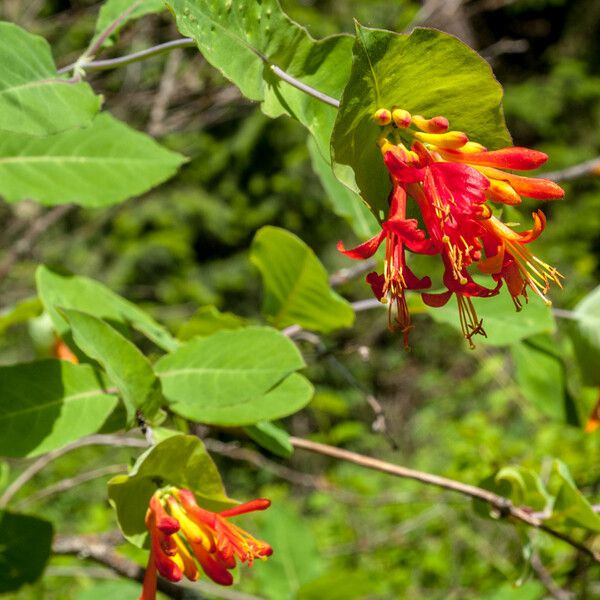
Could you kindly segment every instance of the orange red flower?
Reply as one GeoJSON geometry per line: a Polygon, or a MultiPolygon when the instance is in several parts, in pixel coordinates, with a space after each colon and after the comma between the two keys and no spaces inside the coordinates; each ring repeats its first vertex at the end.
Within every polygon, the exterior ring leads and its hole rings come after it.
{"type": "Polygon", "coordinates": [[[421,290],[431,287],[431,277],[416,278],[406,263],[405,250],[420,254],[439,255],[444,269],[442,280],[445,290],[439,293],[422,292],[423,301],[430,306],[441,306],[456,294],[462,333],[473,348],[472,337],[476,334],[486,335],[482,324],[470,298],[495,296],[505,283],[518,311],[527,300],[527,287],[549,304],[545,295],[551,282],[559,284],[561,276],[557,270],[535,257],[526,246],[540,235],[546,225],[542,211],[533,213],[534,223],[532,230],[517,232],[495,216],[488,202],[512,205],[520,204],[523,196],[540,200],[562,199],[564,192],[557,184],[549,180],[518,175],[510,171],[523,171],[539,168],[547,159],[547,154],[527,148],[512,147],[489,151],[479,143],[472,142],[463,131],[449,131],[449,121],[440,116],[429,119],[397,108],[377,110],[373,120],[384,128],[379,144],[392,184],[388,217],[378,235],[352,250],[346,250],[340,241],[337,248],[352,259],[371,257],[385,239],[386,255],[383,274],[370,273],[366,279],[381,302],[390,302],[390,327],[402,329],[406,345],[410,322],[404,290],[421,290]],[[475,281],[471,272],[475,266],[478,273],[492,276],[489,288],[475,281]],[[419,211],[418,219],[406,219],[408,197],[412,198],[419,211]],[[396,317],[392,318],[391,306],[396,306],[396,317]]]}
{"type": "Polygon", "coordinates": [[[233,577],[230,571],[235,567],[238,560],[251,566],[255,558],[265,559],[272,554],[272,548],[265,542],[261,541],[228,520],[231,517],[259,510],[264,510],[270,506],[270,500],[257,499],[218,513],[207,510],[199,506],[191,490],[170,487],[156,492],[151,498],[146,516],[146,525],[150,534],[150,553],[140,600],[156,600],[157,572],[163,577],[173,582],[180,581],[184,576],[191,581],[196,581],[200,576],[200,569],[216,583],[227,586],[233,584],[233,577]]]}

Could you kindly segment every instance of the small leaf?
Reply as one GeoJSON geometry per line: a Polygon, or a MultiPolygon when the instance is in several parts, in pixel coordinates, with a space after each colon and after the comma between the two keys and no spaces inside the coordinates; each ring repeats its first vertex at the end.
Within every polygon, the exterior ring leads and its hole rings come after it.
{"type": "Polygon", "coordinates": [[[593,532],[600,532],[600,516],[594,510],[590,503],[577,488],[566,464],[559,460],[555,460],[553,468],[550,488],[555,496],[551,517],[545,521],[550,525],[559,524],[568,527],[582,527],[593,532]]]}
{"type": "Polygon", "coordinates": [[[108,0],[101,6],[96,26],[94,41],[98,38],[100,34],[116,20],[120,19],[118,25],[104,43],[103,46],[109,46],[121,30],[131,21],[142,17],[149,14],[161,12],[167,8],[163,0],[108,0]]]}
{"type": "Polygon", "coordinates": [[[548,335],[538,335],[521,341],[511,346],[511,352],[515,369],[516,380],[523,395],[543,413],[555,419],[575,425],[579,424],[579,418],[573,400],[567,390],[565,365],[561,356],[556,347],[556,341],[548,335]]]}
{"type": "Polygon", "coordinates": [[[82,276],[60,274],[42,265],[36,270],[36,283],[39,296],[52,319],[55,328],[60,337],[65,337],[70,331],[68,323],[57,311],[56,307],[79,310],[111,323],[129,325],[144,335],[158,346],[168,351],[176,349],[179,344],[168,332],[165,328],[155,321],[152,317],[132,303],[121,297],[99,282],[82,276]]]}
{"type": "Polygon", "coordinates": [[[63,446],[77,438],[97,432],[117,405],[117,396],[107,392],[108,387],[101,374],[87,365],[75,365],[61,360],[45,360],[0,367],[0,455],[18,457],[38,455],[63,446]]]}
{"type": "Polygon", "coordinates": [[[43,307],[39,299],[37,298],[29,298],[19,302],[13,306],[4,309],[0,315],[0,334],[2,334],[9,328],[15,325],[29,321],[37,317],[42,313],[43,307]]]}
{"type": "Polygon", "coordinates": [[[284,429],[268,421],[261,421],[253,425],[244,428],[245,433],[256,443],[276,455],[285,458],[289,458],[293,453],[294,449],[290,441],[288,432],[284,429]]]}
{"type": "Polygon", "coordinates": [[[229,312],[221,312],[214,306],[203,306],[185,323],[180,328],[177,335],[178,339],[185,341],[197,336],[207,336],[223,329],[238,329],[248,325],[246,319],[229,312]]]}
{"type": "Polygon", "coordinates": [[[600,362],[600,285],[588,295],[575,307],[574,314],[575,319],[569,323],[568,332],[572,340],[578,364],[584,385],[591,386],[600,386],[600,370],[598,366],[600,362]]]}
{"type": "Polygon", "coordinates": [[[166,439],[153,447],[140,456],[128,475],[118,475],[108,482],[108,494],[111,505],[115,508],[119,525],[126,538],[137,546],[142,546],[146,537],[146,528],[144,520],[150,498],[157,489],[169,485],[186,488],[193,491],[201,505],[210,510],[221,510],[233,506],[236,502],[227,497],[219,473],[203,444],[197,437],[189,435],[176,435],[166,439]]]}
{"type": "Polygon", "coordinates": [[[289,18],[282,10],[277,0],[263,0],[259,2],[234,2],[230,0],[166,0],[176,17],[179,30],[183,35],[192,37],[208,62],[218,69],[251,100],[262,101],[262,110],[270,117],[288,114],[304,125],[315,138],[322,156],[329,158],[329,142],[336,114],[336,109],[291,86],[271,72],[269,64],[274,64],[304,83],[336,99],[340,96],[350,71],[352,38],[346,35],[332,36],[316,42],[307,31],[289,18]]]}
{"type": "Polygon", "coordinates": [[[312,396],[312,386],[301,376],[293,372],[304,366],[304,362],[295,345],[284,335],[268,327],[249,327],[237,330],[224,330],[207,337],[193,339],[174,352],[161,358],[155,365],[155,370],[161,380],[163,392],[172,411],[186,418],[203,423],[228,426],[241,425],[250,425],[262,420],[273,420],[295,412],[307,404],[312,396]]]}
{"type": "Polygon", "coordinates": [[[510,497],[513,503],[517,506],[525,506],[540,512],[545,510],[549,505],[551,497],[546,490],[538,474],[533,471],[533,470],[518,466],[509,466],[499,470],[495,477],[496,482],[507,481],[511,486],[512,491],[510,497]]]}
{"type": "Polygon", "coordinates": [[[308,329],[326,333],[351,326],[354,321],[354,312],[350,304],[329,287],[327,272],[312,250],[298,237],[283,229],[267,226],[258,231],[252,243],[250,259],[261,273],[264,285],[264,295],[263,310],[275,327],[280,328],[296,324],[308,329]]]}
{"type": "MultiPolygon", "coordinates": [[[[502,289],[499,295],[488,298],[472,298],[473,304],[487,334],[487,337],[477,336],[472,340],[478,345],[506,346],[516,342],[521,339],[528,338],[535,335],[553,333],[555,329],[555,324],[551,309],[535,297],[530,298],[529,302],[520,312],[516,312],[507,290],[502,289]]],[[[445,322],[460,330],[459,314],[455,296],[444,306],[437,308],[428,307],[429,314],[438,322],[445,322]]]]}
{"type": "Polygon", "coordinates": [[[61,313],[66,317],[71,328],[74,340],[78,347],[88,356],[99,363],[105,370],[110,380],[121,392],[127,412],[129,425],[134,422],[136,410],[141,410],[146,418],[152,418],[159,408],[160,398],[159,383],[149,362],[138,348],[104,321],[86,313],[70,309],[62,309],[61,313]]]}
{"type": "Polygon", "coordinates": [[[322,155],[313,139],[308,139],[308,147],[313,168],[319,178],[325,193],[325,201],[335,214],[346,220],[360,239],[370,238],[380,230],[380,226],[377,220],[367,205],[360,196],[342,184],[335,176],[330,164],[322,155]]]}
{"type": "Polygon", "coordinates": [[[0,136],[0,192],[8,202],[17,202],[29,197],[47,205],[73,203],[88,207],[99,207],[112,205],[142,193],[170,178],[184,161],[184,157],[161,146],[148,136],[133,129],[104,112],[95,119],[89,127],[69,130],[50,136],[39,138],[17,133],[7,132],[0,136]]]}
{"type": "Polygon", "coordinates": [[[67,129],[89,125],[100,108],[101,98],[95,95],[89,85],[85,83],[72,84],[60,78],[53,60],[50,47],[43,38],[29,33],[12,23],[0,22],[0,106],[0,130],[4,130],[1,137],[7,132],[11,132],[41,136],[59,132],[67,129]]]}
{"type": "Polygon", "coordinates": [[[452,129],[464,131],[474,140],[494,149],[511,143],[505,125],[501,107],[502,89],[494,77],[489,64],[474,51],[454,37],[436,30],[417,28],[409,35],[357,26],[357,35],[353,50],[354,58],[350,78],[343,94],[332,137],[332,148],[336,175],[350,188],[361,193],[362,197],[376,210],[387,209],[387,200],[391,185],[377,142],[382,129],[372,121],[372,116],[377,109],[399,107],[427,117],[442,115],[449,119],[452,129]]]}
{"type": "Polygon", "coordinates": [[[41,576],[50,557],[53,528],[50,522],[40,518],[6,511],[1,511],[0,516],[0,578],[0,594],[17,591],[21,586],[37,581],[41,576]]]}

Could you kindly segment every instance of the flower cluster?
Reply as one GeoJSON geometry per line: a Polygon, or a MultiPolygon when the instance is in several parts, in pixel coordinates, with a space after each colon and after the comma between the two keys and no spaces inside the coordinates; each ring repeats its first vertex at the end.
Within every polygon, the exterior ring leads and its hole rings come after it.
{"type": "Polygon", "coordinates": [[[480,144],[469,140],[465,132],[449,131],[448,119],[440,116],[428,119],[401,109],[379,109],[374,116],[375,122],[384,128],[379,139],[379,146],[392,183],[388,216],[378,234],[358,247],[347,250],[341,241],[337,248],[351,259],[365,259],[373,256],[384,240],[386,251],[383,273],[371,273],[366,277],[376,297],[383,302],[389,302],[389,328],[402,330],[407,348],[410,317],[405,296],[405,290],[420,290],[424,303],[437,308],[446,304],[452,295],[456,295],[462,332],[472,348],[474,334],[486,335],[481,322],[470,298],[495,296],[505,282],[517,310],[521,310],[529,289],[549,304],[546,294],[551,282],[560,283],[560,273],[534,256],[527,247],[545,229],[545,215],[539,210],[533,213],[533,227],[519,233],[494,215],[487,201],[508,205],[520,205],[522,196],[540,200],[560,199],[565,193],[556,183],[545,179],[526,177],[510,172],[536,169],[548,159],[547,154],[526,148],[512,147],[489,151],[480,144]],[[443,265],[443,291],[439,293],[426,292],[432,285],[430,277],[417,277],[406,263],[406,250],[414,253],[439,256],[443,265]],[[407,218],[407,197],[412,198],[418,210],[419,219],[407,218]],[[488,287],[473,280],[473,269],[492,278],[488,287]]]}
{"type": "Polygon", "coordinates": [[[157,573],[173,582],[180,581],[184,575],[191,581],[196,581],[200,575],[199,566],[208,577],[218,584],[227,586],[233,584],[233,577],[230,572],[236,565],[236,559],[251,566],[255,558],[265,559],[272,554],[272,548],[266,543],[256,539],[246,531],[227,521],[227,518],[258,510],[264,510],[270,506],[270,500],[257,499],[218,513],[201,508],[190,490],[171,487],[156,492],[151,498],[146,516],[146,525],[150,534],[150,555],[140,600],[156,600],[157,573]]]}

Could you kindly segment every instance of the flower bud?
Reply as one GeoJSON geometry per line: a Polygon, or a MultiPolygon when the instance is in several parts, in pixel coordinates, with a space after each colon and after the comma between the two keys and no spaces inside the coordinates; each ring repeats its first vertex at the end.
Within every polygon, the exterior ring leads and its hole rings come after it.
{"type": "Polygon", "coordinates": [[[374,121],[380,126],[384,126],[389,125],[392,121],[392,113],[388,109],[382,108],[376,111],[373,116],[374,121]]]}
{"type": "Polygon", "coordinates": [[[403,109],[394,109],[392,113],[392,119],[397,128],[406,128],[410,126],[411,122],[411,114],[407,111],[403,109]]]}

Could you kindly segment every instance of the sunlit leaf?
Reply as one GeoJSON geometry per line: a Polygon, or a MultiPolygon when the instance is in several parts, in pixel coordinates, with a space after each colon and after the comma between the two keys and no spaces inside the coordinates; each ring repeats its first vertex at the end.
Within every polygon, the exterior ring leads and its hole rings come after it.
{"type": "Polygon", "coordinates": [[[74,365],[67,361],[46,360],[0,367],[0,455],[17,457],[38,455],[63,446],[78,438],[99,431],[117,404],[116,392],[108,392],[109,385],[99,373],[87,365],[74,365]]]}
{"type": "Polygon", "coordinates": [[[186,418],[204,423],[224,425],[250,425],[263,420],[271,420],[286,416],[300,409],[308,403],[312,395],[312,387],[305,378],[293,372],[304,366],[304,362],[295,345],[285,336],[273,329],[264,327],[251,327],[243,329],[221,331],[207,337],[195,338],[174,352],[161,358],[155,365],[156,372],[161,380],[163,392],[172,411],[186,418]]]}
{"type": "Polygon", "coordinates": [[[308,329],[325,333],[351,326],[354,321],[354,312],[350,304],[329,287],[327,272],[314,253],[305,243],[292,233],[276,227],[266,226],[259,230],[252,243],[250,259],[260,271],[263,279],[264,289],[263,311],[275,327],[281,328],[296,324],[308,329]]]}
{"type": "Polygon", "coordinates": [[[207,336],[223,329],[238,329],[247,325],[246,319],[229,312],[221,312],[214,306],[205,306],[198,309],[194,315],[182,325],[177,334],[178,338],[183,341],[188,340],[196,336],[207,336]]]}
{"type": "Polygon", "coordinates": [[[104,368],[110,380],[120,391],[127,411],[129,423],[133,423],[137,409],[141,410],[145,417],[151,417],[158,411],[160,398],[159,383],[149,362],[138,348],[104,321],[86,313],[69,309],[59,311],[67,318],[75,343],[86,355],[95,360],[104,368]]]}
{"type": "Polygon", "coordinates": [[[152,317],[132,303],[121,297],[99,282],[85,277],[58,273],[41,264],[36,271],[36,281],[39,296],[51,317],[58,334],[63,337],[69,333],[70,329],[68,324],[55,307],[78,310],[102,319],[111,324],[119,324],[131,326],[154,342],[158,346],[168,351],[176,349],[179,344],[164,327],[155,321],[152,317]]]}
{"type": "Polygon", "coordinates": [[[41,136],[62,131],[71,128],[89,125],[100,107],[101,98],[95,95],[87,83],[70,83],[59,77],[48,43],[43,38],[29,33],[12,23],[0,22],[0,114],[0,130],[4,130],[0,139],[8,132],[13,132],[41,136]]]}
{"type": "Polygon", "coordinates": [[[116,512],[120,528],[129,541],[139,546],[143,545],[146,537],[146,528],[144,520],[150,498],[159,487],[171,485],[192,490],[201,505],[210,510],[222,510],[237,503],[227,497],[218,471],[199,438],[189,435],[176,435],[166,439],[153,447],[140,456],[128,475],[119,475],[110,480],[108,486],[109,499],[116,512]]]}
{"type": "Polygon", "coordinates": [[[0,193],[9,203],[31,198],[48,205],[71,203],[87,206],[108,206],[142,193],[170,178],[185,159],[180,155],[161,146],[148,136],[125,125],[107,113],[103,113],[95,118],[90,127],[73,129],[41,138],[7,131],[0,136],[0,193]]]}
{"type": "Polygon", "coordinates": [[[254,425],[243,428],[244,430],[251,439],[260,446],[275,454],[284,458],[289,458],[293,453],[293,447],[290,441],[288,432],[284,429],[268,421],[260,421],[254,425]]]}
{"type": "Polygon", "coordinates": [[[335,172],[344,183],[356,191],[375,209],[387,209],[387,199],[391,186],[377,142],[382,129],[372,121],[372,116],[378,108],[402,107],[412,113],[431,117],[441,115],[449,119],[452,129],[464,131],[473,139],[491,148],[507,145],[510,141],[501,109],[502,89],[494,77],[489,64],[474,51],[456,38],[436,30],[417,28],[409,35],[357,26],[357,35],[353,50],[354,57],[351,75],[343,95],[332,139],[332,146],[335,172]]]}
{"type": "Polygon", "coordinates": [[[304,125],[315,138],[323,156],[329,159],[329,141],[336,114],[336,109],[296,89],[272,73],[268,64],[274,64],[304,83],[336,99],[340,96],[350,73],[352,37],[344,35],[332,36],[316,42],[306,30],[287,17],[276,0],[263,0],[259,3],[234,0],[167,0],[182,34],[194,38],[206,60],[219,70],[239,88],[243,94],[252,100],[262,101],[263,111],[272,118],[286,113],[304,125]]]}

